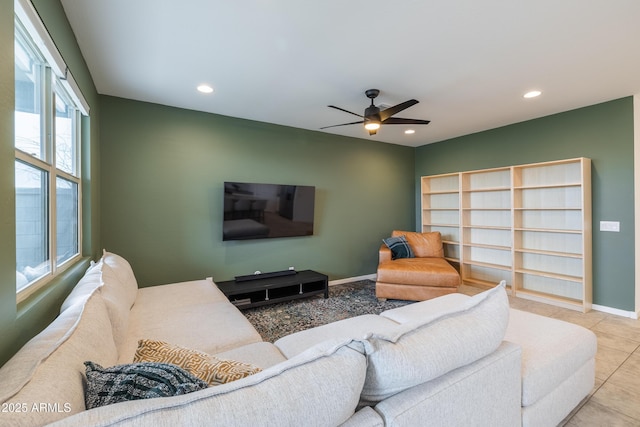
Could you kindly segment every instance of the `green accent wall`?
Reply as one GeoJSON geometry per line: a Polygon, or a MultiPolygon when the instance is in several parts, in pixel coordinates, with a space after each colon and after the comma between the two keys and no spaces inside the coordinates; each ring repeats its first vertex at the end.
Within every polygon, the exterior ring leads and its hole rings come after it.
{"type": "Polygon", "coordinates": [[[13,0],[0,0],[0,58],[0,157],[0,365],[4,364],[21,346],[47,326],[58,314],[61,302],[82,276],[89,264],[89,258],[97,258],[100,252],[99,203],[99,123],[98,96],[92,80],[59,0],[34,0],[33,4],[76,80],[92,110],[90,118],[84,118],[82,123],[83,131],[82,153],[83,161],[82,174],[83,228],[82,251],[84,258],[61,274],[44,289],[36,293],[20,304],[16,305],[15,210],[14,166],[14,4],[13,0]]]}
{"type": "Polygon", "coordinates": [[[376,142],[374,138],[358,139],[169,107],[106,96],[101,96],[101,233],[105,249],[123,255],[131,264],[141,286],[213,277],[217,282],[257,271],[278,271],[292,266],[299,270],[314,269],[337,279],[376,273],[378,245],[395,228],[414,228],[414,148],[376,142]],[[315,236],[226,242],[222,241],[223,181],[310,185],[316,186],[315,236]]]}
{"type": "Polygon", "coordinates": [[[586,157],[592,159],[593,285],[593,304],[634,312],[635,279],[634,270],[634,148],[633,97],[617,100],[474,134],[419,147],[415,152],[416,188],[416,227],[420,227],[419,182],[420,176],[539,162],[569,158],[586,157]],[[621,222],[620,233],[599,231],[599,224],[601,220],[621,222]]]}

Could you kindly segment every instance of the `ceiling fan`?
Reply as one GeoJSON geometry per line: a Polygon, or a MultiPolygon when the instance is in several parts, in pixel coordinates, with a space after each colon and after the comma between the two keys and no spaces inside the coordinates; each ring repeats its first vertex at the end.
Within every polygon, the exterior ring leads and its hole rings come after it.
{"type": "Polygon", "coordinates": [[[333,105],[327,106],[362,118],[363,120],[335,125],[322,127],[320,129],[332,128],[333,127],[364,123],[364,127],[368,130],[370,136],[376,134],[381,125],[386,124],[414,124],[425,125],[431,122],[428,120],[413,119],[393,117],[392,116],[418,103],[419,101],[412,99],[388,108],[382,110],[378,107],[374,105],[374,100],[381,92],[377,89],[370,89],[365,91],[365,95],[371,100],[371,105],[365,109],[363,116],[333,105]]]}

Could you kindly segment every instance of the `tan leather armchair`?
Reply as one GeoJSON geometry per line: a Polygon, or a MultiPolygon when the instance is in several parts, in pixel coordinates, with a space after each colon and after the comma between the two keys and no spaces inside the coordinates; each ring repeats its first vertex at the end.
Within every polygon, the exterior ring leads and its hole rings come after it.
{"type": "Polygon", "coordinates": [[[440,232],[430,232],[424,233],[393,230],[392,237],[404,235],[414,254],[414,258],[404,258],[392,259],[392,252],[384,243],[379,250],[379,263],[377,272],[376,291],[376,296],[381,299],[396,299],[421,301],[451,293],[457,292],[461,279],[457,270],[445,260],[440,232]]]}

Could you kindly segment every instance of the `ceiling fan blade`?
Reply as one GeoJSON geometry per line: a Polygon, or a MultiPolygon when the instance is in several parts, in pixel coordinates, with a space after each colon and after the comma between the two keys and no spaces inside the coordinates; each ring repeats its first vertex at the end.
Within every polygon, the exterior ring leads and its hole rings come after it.
{"type": "Polygon", "coordinates": [[[325,129],[334,127],[350,125],[355,124],[359,124],[364,123],[364,120],[359,121],[353,122],[341,124],[328,126],[322,127],[319,129],[325,129]]]}
{"type": "Polygon", "coordinates": [[[401,111],[410,107],[420,102],[414,99],[412,99],[396,105],[384,110],[380,111],[380,117],[381,121],[385,121],[385,120],[401,111]]]}
{"type": "Polygon", "coordinates": [[[399,118],[391,117],[381,122],[383,125],[392,124],[410,124],[425,125],[430,123],[430,121],[428,120],[413,119],[403,118],[399,118]]]}
{"type": "Polygon", "coordinates": [[[350,114],[357,116],[362,118],[363,116],[359,114],[355,113],[352,112],[336,106],[330,105],[328,105],[329,108],[333,108],[350,114]]]}

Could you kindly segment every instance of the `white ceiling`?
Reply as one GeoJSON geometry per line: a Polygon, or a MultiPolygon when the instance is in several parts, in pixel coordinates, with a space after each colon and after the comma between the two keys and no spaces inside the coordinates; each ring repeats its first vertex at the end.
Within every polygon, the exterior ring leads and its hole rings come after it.
{"type": "Polygon", "coordinates": [[[414,98],[421,102],[396,116],[432,120],[428,126],[417,126],[415,135],[404,135],[405,125],[384,125],[377,135],[370,138],[361,125],[344,126],[321,131],[409,146],[417,146],[640,93],[640,1],[636,0],[385,0],[336,0],[314,1],[286,0],[61,0],[99,93],[206,112],[314,130],[324,126],[355,121],[357,117],[326,107],[330,104],[361,114],[369,102],[363,92],[371,87],[382,90],[375,104],[393,105],[414,98]],[[212,84],[216,92],[207,96],[195,90],[200,83],[212,84]],[[526,100],[521,95],[532,88],[543,91],[542,97],[526,100]]]}

